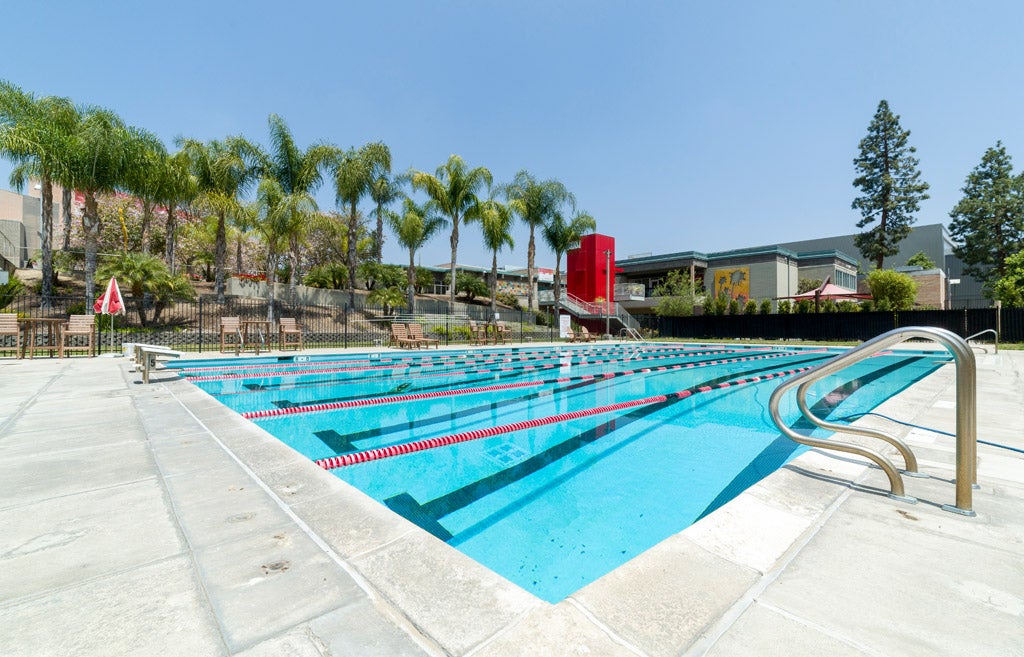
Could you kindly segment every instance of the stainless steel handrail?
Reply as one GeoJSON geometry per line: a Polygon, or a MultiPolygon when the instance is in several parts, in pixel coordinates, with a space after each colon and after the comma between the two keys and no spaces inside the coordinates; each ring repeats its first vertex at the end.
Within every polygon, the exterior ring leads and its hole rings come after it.
{"type": "Polygon", "coordinates": [[[976,481],[976,370],[974,354],[964,339],[947,330],[934,327],[907,327],[889,331],[861,345],[783,383],[773,393],[768,404],[772,420],[784,435],[801,444],[861,455],[877,464],[886,474],[890,483],[890,497],[916,503],[914,498],[906,496],[901,475],[891,461],[874,449],[836,440],[814,438],[797,433],[782,420],[779,410],[781,399],[790,389],[797,388],[797,402],[803,417],[817,426],[839,433],[852,433],[880,439],[896,446],[903,456],[908,471],[916,473],[916,461],[909,447],[898,439],[871,429],[830,423],[815,417],[808,408],[805,398],[809,386],[824,377],[862,360],[882,350],[912,338],[926,338],[940,343],[953,355],[956,365],[956,505],[944,505],[942,509],[974,517],[972,506],[972,491],[976,481]]]}
{"type": "MultiPolygon", "coordinates": [[[[989,333],[993,334],[994,338],[994,353],[998,354],[999,344],[999,339],[998,332],[994,329],[985,329],[963,339],[967,342],[982,335],[989,333]]],[[[982,347],[983,351],[985,349],[982,347]]]]}

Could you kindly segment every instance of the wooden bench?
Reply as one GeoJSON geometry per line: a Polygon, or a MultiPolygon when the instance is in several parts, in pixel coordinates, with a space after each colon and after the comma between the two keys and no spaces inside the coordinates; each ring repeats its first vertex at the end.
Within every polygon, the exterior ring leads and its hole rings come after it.
{"type": "Polygon", "coordinates": [[[302,330],[295,318],[280,318],[279,323],[279,348],[282,350],[287,347],[294,347],[298,350],[303,349],[302,338],[302,330]]]}
{"type": "Polygon", "coordinates": [[[14,347],[15,355],[18,355],[19,349],[19,342],[21,329],[18,323],[18,318],[16,314],[12,313],[0,313],[0,338],[7,336],[14,336],[14,347]]]}
{"type": "Polygon", "coordinates": [[[151,370],[156,369],[157,364],[163,360],[182,357],[182,353],[162,346],[141,344],[134,344],[135,358],[135,369],[143,371],[143,383],[148,384],[151,370]]]}
{"type": "Polygon", "coordinates": [[[401,348],[411,347],[412,348],[418,348],[419,344],[417,341],[409,337],[407,326],[403,323],[392,323],[391,328],[391,338],[389,346],[395,346],[401,348]]]}
{"type": "Polygon", "coordinates": [[[87,351],[90,357],[94,354],[95,346],[95,320],[94,315],[70,315],[68,321],[64,323],[60,332],[59,343],[59,354],[62,358],[67,351],[87,351]],[[75,344],[75,338],[85,338],[84,344],[75,344]],[[70,338],[71,344],[67,343],[70,338]]]}

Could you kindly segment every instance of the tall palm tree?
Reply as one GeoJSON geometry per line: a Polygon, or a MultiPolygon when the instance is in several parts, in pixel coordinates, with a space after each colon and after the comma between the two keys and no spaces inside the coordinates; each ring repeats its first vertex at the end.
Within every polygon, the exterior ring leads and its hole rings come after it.
{"type": "Polygon", "coordinates": [[[568,251],[579,246],[580,240],[586,233],[596,231],[596,222],[593,217],[584,212],[576,213],[572,219],[567,221],[560,212],[556,212],[550,222],[542,228],[542,235],[546,243],[556,253],[556,265],[554,273],[555,320],[557,325],[560,313],[560,266],[562,255],[568,251]]]}
{"type": "Polygon", "coordinates": [[[536,311],[536,279],[535,256],[536,251],[535,230],[548,224],[557,212],[567,205],[575,209],[575,198],[562,183],[554,179],[539,181],[526,170],[520,170],[511,183],[504,187],[504,193],[510,207],[529,228],[528,261],[527,265],[528,283],[528,308],[536,311]]]}
{"type": "Polygon", "coordinates": [[[225,296],[225,277],[227,246],[226,229],[227,218],[239,205],[239,198],[254,181],[259,170],[246,159],[247,154],[257,152],[256,148],[242,137],[232,136],[222,141],[214,140],[205,143],[189,139],[178,140],[179,145],[188,155],[199,194],[203,202],[217,217],[215,245],[215,291],[218,303],[223,303],[225,296]]]}
{"type": "Polygon", "coordinates": [[[505,246],[514,249],[514,242],[511,233],[513,221],[513,214],[508,206],[491,197],[481,203],[479,213],[472,218],[480,222],[485,244],[492,253],[492,264],[490,281],[491,303],[491,314],[493,318],[496,313],[497,277],[497,254],[505,246]]]}
{"type": "MultiPolygon", "coordinates": [[[[322,142],[314,143],[304,151],[297,145],[291,132],[283,118],[272,113],[268,118],[270,137],[270,148],[264,159],[264,175],[268,175],[277,180],[283,193],[312,200],[312,196],[323,182],[324,173],[332,169],[343,152],[338,147],[322,142]]],[[[308,215],[290,217],[287,223],[295,229],[287,236],[290,260],[289,295],[294,301],[297,292],[296,288],[301,278],[301,246],[303,242],[303,230],[307,224],[308,215]]],[[[312,213],[318,210],[313,200],[312,213]]],[[[286,206],[295,209],[303,204],[286,206]]],[[[256,164],[260,164],[258,156],[256,164]]]]}
{"type": "Polygon", "coordinates": [[[142,160],[142,154],[148,149],[155,148],[159,141],[154,135],[143,130],[128,126],[112,111],[96,107],[91,107],[82,112],[82,119],[75,134],[74,159],[68,180],[84,195],[83,229],[85,237],[85,295],[88,308],[95,297],[95,278],[98,240],[100,225],[97,198],[99,194],[112,192],[126,183],[129,169],[142,160]]]}
{"type": "Polygon", "coordinates": [[[377,142],[366,144],[358,149],[351,148],[340,155],[336,162],[335,177],[336,200],[339,206],[348,210],[348,228],[346,264],[348,270],[350,305],[355,306],[355,288],[357,264],[357,248],[359,225],[358,202],[369,193],[373,182],[385,172],[390,171],[391,160],[389,148],[384,143],[377,142]]]}
{"type": "Polygon", "coordinates": [[[125,189],[142,202],[142,218],[141,235],[142,253],[150,254],[150,236],[155,207],[159,202],[158,198],[168,155],[166,149],[162,143],[156,142],[149,148],[145,148],[141,153],[141,158],[126,171],[125,189]]]}
{"type": "Polygon", "coordinates": [[[374,240],[374,257],[377,263],[382,265],[382,254],[384,239],[383,228],[388,212],[387,206],[402,197],[402,185],[405,180],[404,176],[392,177],[389,171],[382,171],[380,176],[371,182],[369,193],[377,207],[373,212],[376,220],[376,230],[374,240]]]}
{"type": "Polygon", "coordinates": [[[15,165],[10,178],[11,185],[20,191],[31,177],[40,179],[41,201],[41,255],[42,275],[41,294],[43,307],[49,307],[52,299],[53,271],[52,260],[53,210],[53,184],[67,179],[72,158],[73,136],[80,118],[77,110],[69,99],[50,96],[39,98],[5,81],[0,80],[0,155],[10,159],[15,165]]]}
{"type": "Polygon", "coordinates": [[[276,177],[267,176],[261,180],[257,190],[257,200],[254,206],[248,206],[243,212],[261,234],[267,248],[266,273],[268,321],[273,321],[274,293],[278,267],[278,258],[282,251],[288,247],[293,237],[300,229],[300,225],[308,221],[316,212],[316,203],[309,192],[301,192],[287,193],[276,177]]]}
{"type": "Polygon", "coordinates": [[[418,206],[410,197],[404,197],[401,213],[387,212],[385,217],[398,242],[409,251],[409,263],[407,271],[407,291],[409,312],[415,312],[415,254],[434,234],[447,225],[447,220],[435,212],[430,202],[418,206]]]}
{"type": "Polygon", "coordinates": [[[159,175],[159,183],[154,199],[166,208],[165,241],[165,259],[169,272],[174,275],[176,271],[176,250],[178,234],[177,217],[178,210],[188,206],[198,195],[198,185],[196,177],[192,175],[190,158],[186,151],[182,150],[162,160],[159,175]]]}
{"type": "Polygon", "coordinates": [[[462,158],[453,154],[444,165],[439,166],[433,175],[418,171],[411,173],[412,188],[424,190],[434,202],[438,211],[448,217],[451,223],[451,234],[450,238],[451,250],[449,299],[453,305],[455,300],[457,253],[459,234],[459,223],[467,214],[476,212],[480,202],[477,193],[484,186],[490,187],[492,180],[491,172],[483,167],[468,169],[462,158]]]}

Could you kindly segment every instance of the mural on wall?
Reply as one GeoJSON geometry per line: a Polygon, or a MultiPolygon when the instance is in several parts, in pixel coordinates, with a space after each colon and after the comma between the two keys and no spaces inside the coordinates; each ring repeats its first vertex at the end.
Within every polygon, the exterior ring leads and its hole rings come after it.
{"type": "Polygon", "coordinates": [[[750,297],[749,267],[739,267],[737,268],[715,270],[713,275],[714,286],[713,293],[716,298],[723,293],[731,300],[735,299],[741,304],[745,304],[750,297]]]}

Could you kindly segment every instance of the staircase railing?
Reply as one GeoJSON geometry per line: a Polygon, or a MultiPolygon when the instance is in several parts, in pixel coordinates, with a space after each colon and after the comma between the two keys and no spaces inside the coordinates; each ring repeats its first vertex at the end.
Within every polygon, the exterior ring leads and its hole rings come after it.
{"type": "Polygon", "coordinates": [[[907,473],[916,475],[917,463],[909,447],[897,438],[872,429],[828,422],[815,417],[806,403],[806,393],[813,383],[848,366],[865,359],[882,350],[912,338],[926,338],[940,343],[953,355],[956,365],[956,505],[942,505],[945,510],[969,516],[976,515],[972,508],[972,491],[976,484],[976,366],[974,354],[966,341],[950,331],[934,327],[907,327],[887,332],[806,372],[797,375],[780,385],[773,393],[769,401],[770,414],[774,423],[786,436],[799,443],[815,447],[860,455],[874,462],[884,471],[890,482],[890,497],[916,503],[914,498],[905,495],[902,479],[899,472],[890,460],[874,449],[836,440],[815,438],[797,433],[782,419],[779,410],[780,402],[789,390],[797,388],[796,397],[799,409],[806,420],[822,428],[838,433],[856,434],[882,440],[895,446],[903,456],[907,473]]]}

